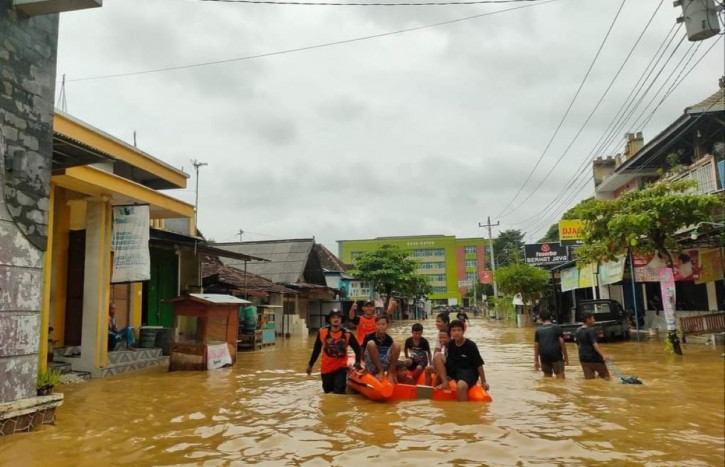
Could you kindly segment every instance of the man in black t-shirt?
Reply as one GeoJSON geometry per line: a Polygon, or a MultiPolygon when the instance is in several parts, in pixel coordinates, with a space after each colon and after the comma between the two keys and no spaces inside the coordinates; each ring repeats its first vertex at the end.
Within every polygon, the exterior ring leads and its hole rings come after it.
{"type": "Polygon", "coordinates": [[[468,389],[475,384],[480,377],[482,387],[488,390],[489,388],[483,367],[484,363],[477,346],[474,342],[464,337],[464,324],[458,320],[453,320],[450,324],[449,329],[451,340],[448,344],[445,365],[441,365],[438,360],[434,362],[440,383],[437,387],[441,389],[447,388],[450,380],[456,380],[457,397],[460,402],[468,400],[468,389]]]}
{"type": "Polygon", "coordinates": [[[412,336],[406,339],[404,346],[405,363],[408,370],[413,371],[413,378],[416,382],[420,375],[428,365],[431,360],[431,351],[428,340],[422,337],[423,327],[420,323],[415,323],[412,327],[412,336]]]}
{"type": "Polygon", "coordinates": [[[556,375],[557,379],[565,379],[564,367],[568,365],[568,355],[567,350],[563,336],[563,331],[559,326],[551,322],[551,311],[547,309],[543,309],[539,315],[543,322],[535,331],[535,343],[534,347],[535,369],[543,371],[545,377],[551,377],[552,373],[556,375]]]}
{"type": "Polygon", "coordinates": [[[387,316],[381,315],[376,318],[376,331],[365,336],[361,347],[365,353],[365,370],[375,375],[378,380],[381,381],[386,370],[388,373],[388,379],[392,384],[396,384],[396,363],[400,354],[400,346],[387,333],[387,329],[389,322],[387,316]]]}
{"type": "Polygon", "coordinates": [[[610,380],[610,376],[605,361],[607,359],[599,347],[597,340],[597,331],[593,327],[595,323],[595,319],[594,314],[590,312],[583,313],[584,324],[576,330],[576,337],[578,348],[579,358],[584,374],[585,379],[595,379],[595,372],[603,379],[610,380]]]}

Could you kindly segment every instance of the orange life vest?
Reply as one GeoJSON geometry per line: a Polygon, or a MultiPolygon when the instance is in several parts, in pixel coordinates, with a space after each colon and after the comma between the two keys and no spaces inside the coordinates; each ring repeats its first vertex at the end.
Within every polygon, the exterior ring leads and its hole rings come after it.
{"type": "Polygon", "coordinates": [[[374,314],[372,317],[368,318],[364,315],[359,317],[359,322],[357,325],[357,329],[356,336],[359,344],[362,345],[365,336],[376,331],[375,322],[376,324],[376,317],[374,314]]]}
{"type": "Polygon", "coordinates": [[[351,336],[350,332],[342,328],[338,331],[334,331],[329,327],[324,327],[319,330],[319,335],[322,346],[322,354],[320,370],[322,374],[331,373],[347,366],[348,357],[347,356],[347,351],[349,340],[351,336]]]}

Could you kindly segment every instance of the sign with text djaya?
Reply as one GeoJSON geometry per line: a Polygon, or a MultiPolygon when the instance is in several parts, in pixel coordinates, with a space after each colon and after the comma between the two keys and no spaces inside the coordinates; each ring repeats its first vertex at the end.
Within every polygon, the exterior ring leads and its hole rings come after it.
{"type": "Polygon", "coordinates": [[[559,239],[561,245],[577,245],[581,244],[581,233],[582,221],[578,219],[571,219],[567,220],[559,220],[559,239]]]}
{"type": "Polygon", "coordinates": [[[539,243],[535,244],[525,244],[524,249],[526,263],[533,266],[550,265],[554,265],[563,263],[569,260],[567,251],[567,247],[555,244],[556,243],[539,243]]]}

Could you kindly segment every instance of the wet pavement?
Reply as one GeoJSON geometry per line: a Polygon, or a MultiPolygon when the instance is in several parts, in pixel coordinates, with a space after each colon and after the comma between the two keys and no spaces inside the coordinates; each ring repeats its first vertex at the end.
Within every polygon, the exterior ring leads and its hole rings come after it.
{"type": "MultiPolygon", "coordinates": [[[[614,358],[615,370],[639,377],[645,385],[621,385],[615,381],[584,381],[573,344],[568,344],[571,363],[565,381],[545,379],[533,369],[533,328],[517,329],[504,324],[475,319],[467,335],[480,346],[493,399],[492,404],[419,401],[377,404],[357,395],[322,395],[318,372],[309,377],[304,372],[314,338],[277,339],[277,345],[260,351],[240,353],[236,367],[208,372],[168,372],[158,369],[61,387],[66,401],[57,413],[57,425],[31,433],[0,438],[0,466],[95,466],[100,464],[171,465],[361,465],[372,462],[390,465],[501,465],[582,464],[723,466],[725,457],[725,362],[723,346],[688,345],[683,358],[667,354],[662,341],[650,341],[603,344],[604,352],[614,358]]],[[[401,344],[410,333],[410,324],[393,324],[390,333],[401,344]]],[[[433,321],[426,321],[424,335],[432,340],[435,327],[433,321]]]]}

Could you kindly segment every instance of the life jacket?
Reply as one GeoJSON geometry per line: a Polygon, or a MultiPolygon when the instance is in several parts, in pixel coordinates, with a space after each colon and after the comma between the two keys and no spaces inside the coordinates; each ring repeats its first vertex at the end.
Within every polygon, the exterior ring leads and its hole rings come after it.
{"type": "Polygon", "coordinates": [[[375,322],[376,324],[376,314],[369,318],[365,317],[365,315],[359,316],[359,321],[357,325],[357,329],[356,336],[359,344],[362,345],[363,342],[366,335],[372,333],[376,331],[375,322]]]}
{"type": "Polygon", "coordinates": [[[319,329],[319,336],[322,346],[321,371],[322,374],[330,373],[347,366],[348,356],[347,350],[351,336],[350,332],[342,327],[339,331],[333,331],[330,326],[319,329]]]}

